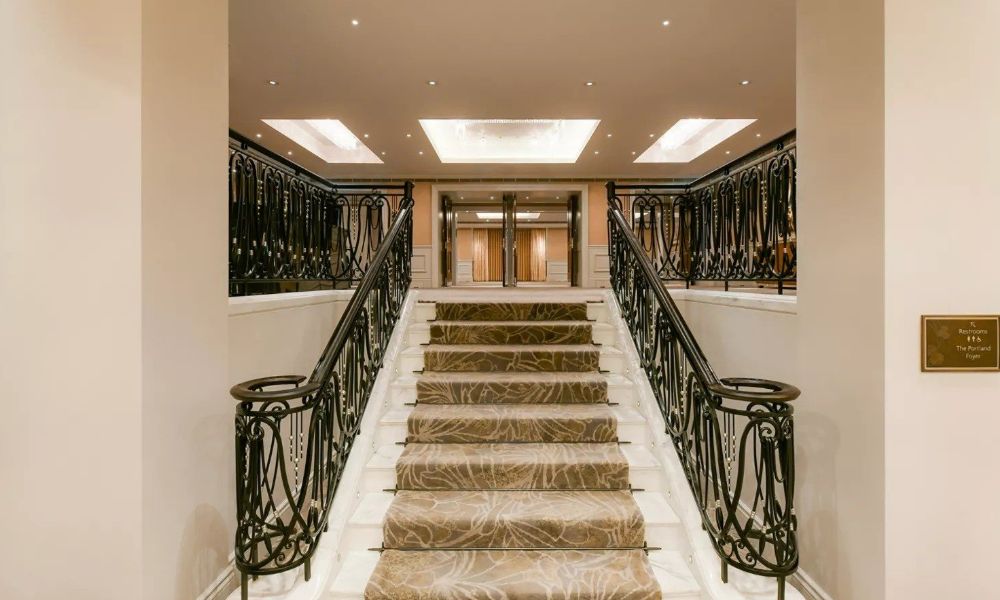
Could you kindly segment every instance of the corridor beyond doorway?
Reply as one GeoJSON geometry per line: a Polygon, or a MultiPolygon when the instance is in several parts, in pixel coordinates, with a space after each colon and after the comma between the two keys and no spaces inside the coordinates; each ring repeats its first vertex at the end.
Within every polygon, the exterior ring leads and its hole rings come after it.
{"type": "Polygon", "coordinates": [[[508,192],[496,190],[442,192],[438,224],[442,239],[440,260],[443,284],[447,287],[567,287],[578,284],[576,277],[579,261],[573,251],[579,247],[579,195],[569,190],[543,190],[508,192]]]}

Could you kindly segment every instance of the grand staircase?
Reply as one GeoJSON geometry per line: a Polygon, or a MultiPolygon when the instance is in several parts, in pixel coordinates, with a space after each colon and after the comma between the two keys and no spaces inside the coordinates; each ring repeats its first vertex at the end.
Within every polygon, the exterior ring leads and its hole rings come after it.
{"type": "Polygon", "coordinates": [[[366,555],[349,557],[333,587],[334,597],[347,597],[350,578],[371,571],[363,592],[366,600],[496,599],[599,600],[700,599],[700,589],[679,551],[648,548],[656,543],[678,546],[672,541],[683,537],[662,491],[642,491],[639,486],[661,487],[656,462],[645,448],[644,422],[638,412],[611,400],[610,388],[623,388],[621,351],[595,342],[595,330],[610,327],[591,318],[604,307],[580,303],[438,303],[425,330],[429,342],[407,350],[415,375],[400,372],[395,390],[413,388],[412,401],[388,410],[382,420],[383,444],[369,463],[368,492],[351,520],[357,529],[378,524],[376,545],[382,548],[373,570],[365,569],[366,555]],[[647,529],[649,513],[655,515],[656,541],[651,541],[647,529]],[[380,484],[390,491],[371,489],[380,484]]]}

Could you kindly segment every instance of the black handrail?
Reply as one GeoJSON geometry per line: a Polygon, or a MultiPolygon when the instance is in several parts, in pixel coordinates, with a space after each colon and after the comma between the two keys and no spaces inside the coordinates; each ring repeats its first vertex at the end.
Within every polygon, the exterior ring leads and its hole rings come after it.
{"type": "Polygon", "coordinates": [[[235,563],[240,572],[242,598],[248,597],[248,576],[275,574],[303,565],[307,581],[311,575],[311,559],[326,528],[335,493],[360,426],[375,381],[411,283],[413,206],[412,183],[406,182],[399,210],[353,295],[309,378],[297,375],[259,378],[233,386],[230,394],[239,401],[236,412],[237,531],[235,541],[235,563]]]}
{"type": "Polygon", "coordinates": [[[798,564],[794,507],[794,454],[792,401],[801,393],[792,385],[769,380],[748,378],[718,378],[623,213],[620,200],[614,195],[614,184],[609,184],[608,226],[611,285],[653,391],[702,518],[702,524],[721,559],[723,581],[727,580],[728,565],[754,574],[778,577],[779,599],[784,597],[785,577],[794,572],[798,564]]]}

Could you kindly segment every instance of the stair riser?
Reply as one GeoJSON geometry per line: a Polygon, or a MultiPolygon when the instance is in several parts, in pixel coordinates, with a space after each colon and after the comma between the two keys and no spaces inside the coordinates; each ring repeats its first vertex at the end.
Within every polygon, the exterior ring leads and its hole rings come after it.
{"type": "MultiPolygon", "coordinates": [[[[620,355],[600,354],[598,361],[598,366],[601,371],[606,371],[610,373],[619,374],[624,373],[624,361],[620,355]]],[[[400,370],[407,373],[420,372],[425,370],[425,362],[424,355],[413,354],[401,357],[400,362],[400,370]]],[[[426,370],[433,370],[428,367],[426,370]]]]}
{"type": "Polygon", "coordinates": [[[612,414],[605,418],[589,418],[585,420],[563,419],[502,419],[485,418],[479,419],[447,418],[410,418],[408,426],[408,441],[424,443],[516,442],[611,442],[617,440],[617,422],[612,414]]]}
{"type": "Polygon", "coordinates": [[[531,351],[498,351],[446,352],[429,349],[424,354],[425,369],[431,371],[456,372],[593,372],[599,369],[599,355],[598,351],[565,351],[553,350],[531,351]]]}
{"type": "MultiPolygon", "coordinates": [[[[620,423],[616,423],[616,440],[625,441],[635,444],[645,444],[649,442],[647,428],[641,423],[620,423]]],[[[380,426],[376,433],[376,441],[380,446],[408,440],[408,426],[403,423],[393,423],[380,426]]],[[[505,441],[503,440],[483,440],[487,441],[505,441]]],[[[535,440],[516,440],[520,441],[537,441],[535,440]]]]}
{"type": "Polygon", "coordinates": [[[561,320],[580,321],[587,320],[588,309],[586,304],[539,303],[438,303],[436,307],[436,320],[461,321],[556,321],[561,320]]]}
{"type": "Polygon", "coordinates": [[[604,489],[609,490],[624,489],[628,487],[629,476],[627,466],[615,465],[546,465],[534,463],[517,465],[477,464],[453,465],[418,464],[414,465],[397,465],[397,483],[401,489],[420,490],[496,489],[604,489]]]}
{"type": "Polygon", "coordinates": [[[604,383],[585,383],[581,382],[565,383],[511,383],[499,382],[477,383],[447,383],[419,382],[416,386],[415,398],[419,403],[430,404],[510,404],[514,403],[545,404],[571,403],[575,404],[607,402],[608,386],[604,383]]]}
{"type": "Polygon", "coordinates": [[[564,519],[543,519],[515,521],[507,519],[493,520],[484,515],[473,521],[457,519],[440,519],[432,522],[428,519],[408,519],[389,517],[384,528],[385,547],[404,549],[439,548],[481,548],[500,549],[523,548],[620,548],[642,546],[644,539],[641,516],[637,514],[614,519],[600,520],[583,514],[571,522],[564,519]]]}
{"type": "MultiPolygon", "coordinates": [[[[592,342],[610,347],[618,347],[614,328],[606,323],[591,323],[592,334],[592,342]]],[[[426,345],[431,343],[431,339],[430,324],[425,323],[411,325],[408,329],[408,346],[415,346],[426,345]]],[[[590,342],[591,338],[585,341],[590,342]]]]}
{"type": "Polygon", "coordinates": [[[589,344],[593,338],[591,325],[587,324],[572,323],[544,325],[527,325],[505,324],[478,325],[474,323],[448,324],[444,325],[434,323],[430,324],[430,344],[471,344],[494,345],[519,344],[589,344]]]}

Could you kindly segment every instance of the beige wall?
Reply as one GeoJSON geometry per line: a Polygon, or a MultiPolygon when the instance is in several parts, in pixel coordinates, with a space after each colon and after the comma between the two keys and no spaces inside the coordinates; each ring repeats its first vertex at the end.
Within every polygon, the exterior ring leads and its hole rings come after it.
{"type": "Polygon", "coordinates": [[[1000,529],[997,495],[1000,489],[996,424],[1000,419],[1000,374],[925,374],[918,371],[920,314],[1000,314],[1000,269],[996,268],[1000,200],[996,176],[1000,159],[1000,40],[996,33],[1000,4],[994,0],[963,0],[946,3],[923,0],[886,0],[885,197],[885,286],[886,599],[996,598],[994,546],[1000,529]]]}
{"type": "Polygon", "coordinates": [[[607,195],[606,182],[592,182],[588,184],[588,245],[607,245],[608,241],[607,220],[607,195]]]}
{"type": "Polygon", "coordinates": [[[457,239],[456,244],[457,260],[473,260],[474,255],[473,244],[473,238],[472,229],[468,228],[459,228],[456,235],[457,239]]]}
{"type": "Polygon", "coordinates": [[[564,227],[562,228],[548,228],[546,231],[546,260],[553,261],[568,261],[568,229],[564,227]]]}
{"type": "Polygon", "coordinates": [[[228,223],[226,182],[217,168],[227,160],[228,92],[228,14],[225,0],[143,0],[142,5],[142,327],[143,391],[142,396],[143,600],[188,600],[200,594],[227,565],[234,531],[233,434],[233,401],[228,397],[227,322],[228,223]]]}
{"type": "Polygon", "coordinates": [[[797,7],[798,233],[805,242],[799,248],[798,355],[802,397],[796,402],[797,480],[802,566],[834,599],[881,599],[884,581],[884,408],[883,207],[883,12],[881,0],[844,0],[837,2],[799,1],[797,7]]]}
{"type": "Polygon", "coordinates": [[[0,511],[3,515],[4,543],[0,555],[0,597],[12,599],[73,597],[134,600],[142,595],[141,438],[142,354],[140,198],[141,102],[140,5],[126,0],[39,2],[35,0],[0,1],[0,60],[5,78],[0,88],[0,288],[0,481],[0,511]]]}
{"type": "Polygon", "coordinates": [[[430,245],[432,241],[432,225],[436,220],[436,215],[432,215],[431,188],[431,183],[416,183],[413,190],[414,202],[413,245],[430,245]]]}

